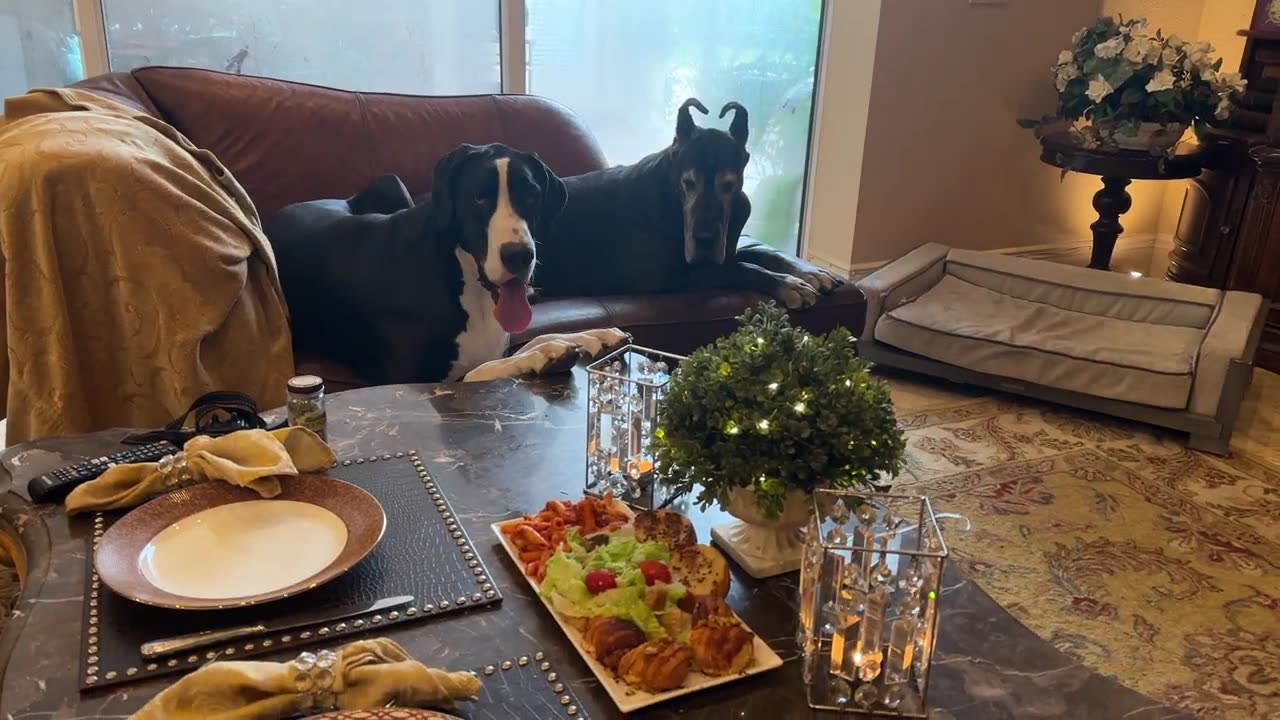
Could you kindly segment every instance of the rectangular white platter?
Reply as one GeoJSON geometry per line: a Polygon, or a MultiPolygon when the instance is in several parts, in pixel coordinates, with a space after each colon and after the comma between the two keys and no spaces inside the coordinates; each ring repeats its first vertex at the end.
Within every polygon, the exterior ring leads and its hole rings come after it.
{"type": "Polygon", "coordinates": [[[510,545],[502,531],[503,526],[521,521],[517,519],[492,524],[491,528],[514,565],[518,574],[525,579],[617,706],[625,714],[675,698],[778,668],[783,664],[782,659],[756,634],[754,640],[754,657],[751,665],[742,673],[717,677],[704,675],[696,670],[689,673],[682,687],[661,693],[652,693],[632,687],[619,679],[589,652],[581,631],[565,621],[538,592],[539,584],[531,577],[524,574],[524,565],[519,559],[517,551],[510,545]]]}

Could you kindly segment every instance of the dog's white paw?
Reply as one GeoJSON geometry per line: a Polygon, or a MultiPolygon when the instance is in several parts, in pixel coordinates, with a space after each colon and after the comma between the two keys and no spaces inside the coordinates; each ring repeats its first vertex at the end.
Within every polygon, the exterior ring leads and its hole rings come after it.
{"type": "Polygon", "coordinates": [[[581,347],[582,351],[593,359],[597,358],[603,353],[620,347],[631,340],[630,335],[616,328],[603,328],[585,331],[568,335],[566,339],[576,343],[581,347]]]}
{"type": "Polygon", "coordinates": [[[552,371],[569,369],[578,361],[583,351],[583,347],[571,338],[553,340],[540,344],[529,351],[518,353],[512,360],[520,359],[520,374],[542,374],[552,371]]]}
{"type": "Polygon", "coordinates": [[[797,309],[810,307],[818,301],[820,292],[807,282],[799,278],[791,276],[781,276],[778,284],[774,289],[772,294],[775,299],[780,302],[788,309],[797,309]]]}
{"type": "Polygon", "coordinates": [[[462,382],[483,382],[490,381],[511,376],[505,363],[488,362],[478,367],[465,374],[462,379],[462,382]]]}
{"type": "Polygon", "coordinates": [[[480,382],[533,374],[542,374],[555,370],[566,370],[572,367],[578,360],[582,351],[579,345],[570,340],[557,338],[524,349],[510,357],[485,363],[463,376],[463,382],[480,382]]]}
{"type": "Polygon", "coordinates": [[[845,280],[831,272],[817,266],[806,264],[799,273],[798,277],[823,294],[827,293],[839,286],[844,284],[845,280]]]}

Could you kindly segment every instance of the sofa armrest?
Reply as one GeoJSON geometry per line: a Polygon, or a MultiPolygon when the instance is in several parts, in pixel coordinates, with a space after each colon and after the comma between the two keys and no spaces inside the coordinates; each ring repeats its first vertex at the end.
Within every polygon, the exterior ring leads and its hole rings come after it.
{"type": "Polygon", "coordinates": [[[1232,291],[1224,293],[1201,342],[1195,372],[1194,384],[1188,409],[1193,413],[1213,417],[1218,417],[1220,400],[1224,399],[1224,385],[1228,380],[1228,374],[1233,363],[1251,364],[1258,346],[1265,313],[1264,299],[1258,294],[1232,291]]]}
{"type": "Polygon", "coordinates": [[[866,318],[862,336],[873,340],[877,319],[886,312],[919,296],[934,286],[943,276],[950,248],[936,243],[928,243],[879,269],[855,283],[866,299],[866,318]]]}
{"type": "Polygon", "coordinates": [[[70,87],[90,91],[114,101],[118,102],[163,120],[153,101],[130,72],[109,72],[104,74],[91,77],[74,84],[70,87]]]}

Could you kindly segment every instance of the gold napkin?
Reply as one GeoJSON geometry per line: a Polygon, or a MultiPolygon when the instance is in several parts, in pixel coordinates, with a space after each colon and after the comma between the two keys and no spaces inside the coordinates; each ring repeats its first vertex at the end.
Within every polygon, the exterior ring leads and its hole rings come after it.
{"type": "Polygon", "coordinates": [[[402,647],[385,637],[352,642],[333,652],[304,653],[287,663],[242,661],[210,663],[186,676],[156,696],[135,715],[132,720],[269,720],[331,709],[368,709],[393,705],[410,707],[441,706],[451,707],[455,701],[476,696],[482,683],[472,672],[449,672],[428,667],[410,658],[402,647]]]}
{"type": "Polygon", "coordinates": [[[220,437],[198,436],[186,442],[181,453],[157,463],[136,463],[112,467],[97,478],[74,489],[65,500],[67,514],[131,507],[159,494],[192,481],[219,480],[251,488],[267,499],[281,493],[278,476],[295,476],[302,472],[315,472],[332,467],[337,462],[334,453],[322,439],[309,430],[299,427],[287,427],[268,432],[260,429],[241,430],[220,437]]]}

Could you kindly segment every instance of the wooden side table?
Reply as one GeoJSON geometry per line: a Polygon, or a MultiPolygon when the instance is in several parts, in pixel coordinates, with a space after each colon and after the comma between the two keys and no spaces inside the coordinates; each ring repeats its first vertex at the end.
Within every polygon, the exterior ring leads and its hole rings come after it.
{"type": "Polygon", "coordinates": [[[1109,151],[1078,146],[1068,136],[1052,135],[1041,138],[1042,162],[1066,170],[1100,176],[1104,185],[1093,197],[1093,207],[1099,214],[1098,220],[1090,225],[1093,236],[1090,268],[1110,271],[1110,261],[1118,238],[1124,230],[1118,219],[1131,208],[1132,200],[1126,189],[1132,180],[1173,180],[1194,178],[1200,174],[1205,154],[1199,145],[1183,146],[1172,156],[1156,155],[1140,151],[1109,151]]]}

